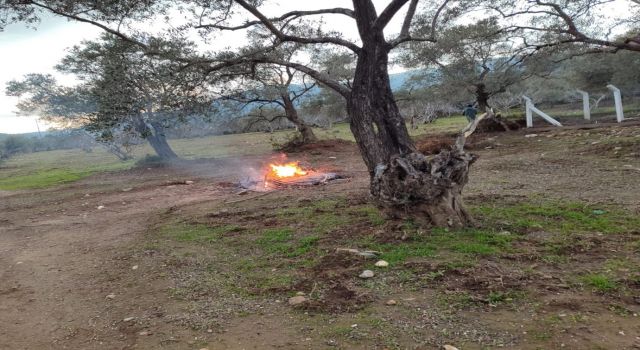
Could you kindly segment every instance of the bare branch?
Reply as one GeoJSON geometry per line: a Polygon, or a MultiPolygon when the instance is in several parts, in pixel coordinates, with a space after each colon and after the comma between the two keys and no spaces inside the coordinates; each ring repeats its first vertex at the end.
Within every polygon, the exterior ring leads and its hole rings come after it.
{"type": "Polygon", "coordinates": [[[281,42],[295,42],[305,44],[319,44],[323,43],[328,44],[333,44],[345,47],[356,53],[359,53],[361,49],[355,44],[342,38],[332,37],[322,37],[310,38],[288,35],[284,33],[274,25],[274,23],[263,14],[254,6],[251,5],[244,0],[233,0],[237,3],[257,18],[258,18],[263,25],[281,42]]]}
{"type": "Polygon", "coordinates": [[[392,0],[387,6],[380,14],[373,24],[373,31],[379,31],[383,30],[386,26],[393,18],[402,7],[406,4],[408,0],[392,0]]]}
{"type": "Polygon", "coordinates": [[[411,41],[424,42],[437,42],[436,35],[437,22],[441,13],[448,4],[449,0],[444,0],[437,10],[432,19],[430,36],[426,38],[417,38],[411,37],[410,33],[410,29],[411,21],[415,13],[415,7],[417,5],[417,0],[414,6],[414,1],[410,4],[410,8],[403,24],[402,30],[399,36],[394,40],[389,43],[390,49],[391,49],[405,42],[411,41]],[[412,6],[414,7],[412,10],[412,6]]]}
{"type": "MultiPolygon", "coordinates": [[[[354,14],[352,10],[345,8],[333,8],[329,9],[325,9],[309,11],[292,11],[284,14],[278,17],[269,19],[270,22],[278,22],[295,19],[307,16],[326,14],[341,14],[349,17],[354,18],[354,14]]],[[[248,21],[242,25],[234,26],[225,26],[217,24],[200,24],[194,28],[200,29],[207,28],[211,28],[223,30],[231,30],[231,31],[249,28],[258,24],[262,24],[262,20],[257,20],[253,21],[248,21]]]]}

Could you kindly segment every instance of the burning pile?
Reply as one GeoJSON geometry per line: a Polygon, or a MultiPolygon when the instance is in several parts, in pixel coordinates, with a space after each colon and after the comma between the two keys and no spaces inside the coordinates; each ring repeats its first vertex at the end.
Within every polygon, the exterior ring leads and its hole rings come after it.
{"type": "Polygon", "coordinates": [[[269,163],[264,172],[264,176],[258,179],[248,179],[245,181],[241,181],[240,186],[245,189],[256,191],[267,191],[292,187],[309,186],[324,184],[329,181],[344,178],[336,173],[329,173],[317,171],[309,169],[304,169],[299,162],[287,162],[285,163],[269,163]]]}

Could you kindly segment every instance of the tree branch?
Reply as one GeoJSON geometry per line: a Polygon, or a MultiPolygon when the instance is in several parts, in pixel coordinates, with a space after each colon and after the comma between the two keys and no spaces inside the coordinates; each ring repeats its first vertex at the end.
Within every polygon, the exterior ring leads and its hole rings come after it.
{"type": "Polygon", "coordinates": [[[360,47],[353,43],[343,39],[335,37],[320,37],[310,38],[288,35],[284,33],[274,25],[272,21],[259,11],[255,6],[251,5],[244,0],[233,0],[253,15],[281,42],[294,42],[304,44],[333,44],[345,47],[356,53],[360,52],[360,47]]]}
{"type": "Polygon", "coordinates": [[[387,6],[380,14],[374,22],[372,27],[375,32],[380,31],[384,30],[384,29],[397,13],[409,0],[392,0],[387,6]]]}
{"type": "MultiPolygon", "coordinates": [[[[332,8],[330,9],[325,9],[309,11],[292,11],[284,14],[279,17],[269,19],[270,22],[278,22],[290,19],[295,19],[306,16],[326,14],[341,14],[349,17],[354,18],[354,14],[352,10],[345,8],[332,8]]],[[[241,25],[235,26],[226,26],[215,24],[200,24],[194,28],[200,29],[213,28],[223,30],[231,30],[231,31],[249,28],[256,25],[264,23],[260,20],[255,20],[253,21],[248,21],[241,25]]]]}

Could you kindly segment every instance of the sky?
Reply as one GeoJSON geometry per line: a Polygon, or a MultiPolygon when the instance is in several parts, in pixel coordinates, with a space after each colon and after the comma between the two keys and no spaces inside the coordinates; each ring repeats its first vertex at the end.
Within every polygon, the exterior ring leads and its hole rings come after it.
{"type": "MultiPolygon", "coordinates": [[[[17,117],[15,105],[18,99],[4,95],[5,85],[8,81],[21,78],[24,74],[33,73],[54,73],[53,66],[64,57],[66,48],[78,43],[85,39],[96,38],[100,33],[99,29],[87,24],[71,22],[61,18],[48,17],[43,19],[37,30],[28,28],[21,24],[14,24],[7,27],[4,32],[0,32],[0,67],[4,67],[0,72],[0,133],[20,133],[37,131],[36,116],[23,116],[17,117]]],[[[72,81],[70,77],[58,76],[61,82],[72,81]]],[[[40,128],[44,130],[49,126],[44,122],[40,121],[40,128]]]]}

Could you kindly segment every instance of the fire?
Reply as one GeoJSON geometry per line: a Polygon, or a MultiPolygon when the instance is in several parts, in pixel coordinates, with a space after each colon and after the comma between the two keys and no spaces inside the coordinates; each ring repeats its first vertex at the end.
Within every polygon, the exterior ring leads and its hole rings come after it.
{"type": "Polygon", "coordinates": [[[294,162],[283,164],[270,164],[271,171],[275,176],[280,178],[298,176],[302,176],[308,173],[299,167],[298,163],[294,162]]]}

